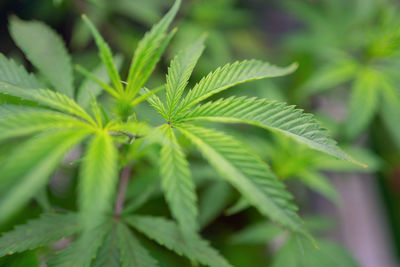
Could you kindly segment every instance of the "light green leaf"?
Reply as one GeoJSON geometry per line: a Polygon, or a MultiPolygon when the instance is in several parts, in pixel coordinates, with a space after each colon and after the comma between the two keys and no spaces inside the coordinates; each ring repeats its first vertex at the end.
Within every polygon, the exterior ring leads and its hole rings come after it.
{"type": "Polygon", "coordinates": [[[122,266],[120,258],[120,252],[118,246],[118,240],[116,223],[113,223],[113,227],[107,234],[104,239],[103,243],[99,249],[95,258],[90,267],[120,267],[122,266]]]}
{"type": "Polygon", "coordinates": [[[10,20],[10,32],[12,37],[18,46],[25,54],[34,66],[37,67],[44,76],[54,87],[58,91],[70,97],[74,97],[73,78],[71,61],[63,40],[49,26],[37,21],[23,21],[16,17],[12,17],[10,20]]]}
{"type": "Polygon", "coordinates": [[[266,221],[263,221],[250,225],[244,229],[236,233],[231,237],[230,241],[234,244],[265,244],[273,240],[279,235],[283,233],[282,229],[271,223],[266,221]]]}
{"type": "Polygon", "coordinates": [[[155,267],[159,266],[156,260],[152,258],[146,249],[142,246],[137,238],[133,234],[129,229],[129,228],[122,223],[117,224],[117,234],[118,240],[117,238],[118,245],[120,249],[121,255],[121,260],[124,267],[155,267]]]}
{"type": "Polygon", "coordinates": [[[35,108],[11,105],[0,105],[0,141],[5,139],[28,135],[41,131],[53,129],[59,129],[78,128],[83,129],[85,128],[89,130],[89,125],[74,117],[57,112],[41,108],[35,108]]]}
{"type": "Polygon", "coordinates": [[[44,88],[44,86],[38,81],[34,75],[27,72],[23,66],[18,65],[11,59],[7,59],[4,55],[0,53],[0,80],[20,87],[25,88],[44,88]]]}
{"type": "Polygon", "coordinates": [[[86,24],[87,24],[93,35],[96,43],[99,49],[99,53],[100,57],[106,68],[109,76],[114,87],[119,94],[123,93],[123,88],[119,74],[114,62],[113,58],[112,53],[108,45],[104,40],[93,24],[86,16],[87,15],[82,15],[82,18],[86,24]]]}
{"type": "Polygon", "coordinates": [[[195,185],[192,179],[189,167],[183,151],[177,140],[175,135],[172,129],[169,125],[165,125],[163,129],[166,137],[161,150],[160,165],[160,170],[162,178],[161,183],[162,188],[165,193],[165,196],[174,218],[178,221],[180,228],[186,237],[196,232],[198,228],[197,218],[198,214],[197,205],[197,198],[195,190],[195,185]]]}
{"type": "Polygon", "coordinates": [[[292,72],[297,68],[297,64],[293,64],[285,68],[281,68],[262,61],[254,60],[244,60],[246,61],[236,62],[232,64],[228,64],[215,70],[200,80],[188,93],[182,101],[175,114],[179,115],[197,103],[215,94],[241,83],[266,78],[283,76],[292,72]]]}
{"type": "Polygon", "coordinates": [[[249,124],[286,135],[312,148],[334,156],[343,159],[355,162],[352,158],[337,147],[335,141],[329,137],[327,130],[323,129],[317,121],[313,118],[311,114],[303,113],[302,110],[297,109],[293,106],[288,106],[284,103],[263,99],[240,97],[231,97],[226,99],[221,99],[214,102],[209,102],[203,105],[198,106],[179,117],[176,121],[203,120],[207,120],[228,123],[242,123],[249,124]]]}
{"type": "Polygon", "coordinates": [[[182,255],[194,261],[197,261],[202,264],[213,267],[226,267],[231,266],[225,259],[204,240],[199,235],[197,238],[193,237],[190,242],[186,242],[177,225],[173,222],[160,217],[142,216],[127,216],[124,220],[133,227],[161,245],[175,252],[179,255],[182,255]]]}
{"type": "Polygon", "coordinates": [[[1,194],[0,201],[0,222],[2,222],[25,204],[45,185],[49,177],[54,171],[64,155],[69,150],[87,135],[89,131],[73,129],[75,130],[52,131],[44,133],[29,140],[17,148],[0,168],[1,177],[0,190],[1,194]]]}
{"type": "Polygon", "coordinates": [[[30,220],[25,224],[17,226],[12,230],[3,234],[0,238],[0,257],[33,249],[43,246],[63,238],[71,236],[79,231],[76,214],[72,213],[60,214],[62,213],[51,213],[49,214],[42,214],[39,218],[30,220]]]}
{"type": "Polygon", "coordinates": [[[180,6],[182,0],[176,0],[173,6],[165,16],[157,24],[153,26],[151,30],[145,34],[143,38],[139,43],[133,57],[129,71],[126,91],[133,97],[136,95],[145,83],[154,69],[169,41],[172,37],[175,31],[171,31],[168,35],[166,33],[180,6]]]}
{"type": "Polygon", "coordinates": [[[84,231],[89,230],[104,222],[107,215],[112,209],[113,197],[116,189],[118,168],[117,161],[117,151],[113,143],[112,137],[105,132],[98,132],[93,138],[89,145],[85,154],[83,163],[81,168],[79,184],[79,204],[82,223],[84,231]]]}
{"type": "Polygon", "coordinates": [[[310,237],[308,233],[303,228],[301,220],[296,213],[297,208],[292,202],[292,195],[286,190],[284,186],[271,171],[267,165],[257,156],[248,151],[245,146],[233,138],[220,132],[213,130],[186,124],[175,126],[198,147],[208,161],[218,172],[221,176],[229,182],[254,206],[264,215],[286,227],[305,236],[310,237]]]}
{"type": "Polygon", "coordinates": [[[5,82],[0,81],[0,93],[2,93],[38,103],[45,106],[77,116],[95,125],[95,123],[91,117],[71,98],[63,94],[44,89],[30,90],[24,89],[5,82]]]}
{"type": "MultiPolygon", "coordinates": [[[[146,99],[149,104],[162,116],[166,119],[168,118],[167,111],[163,103],[160,99],[156,94],[152,94],[146,99]]],[[[151,91],[146,88],[142,88],[141,91],[141,95],[149,94],[153,91],[151,91]]]]}
{"type": "Polygon", "coordinates": [[[359,74],[354,82],[351,95],[347,120],[346,125],[346,133],[349,138],[354,138],[362,132],[368,125],[373,118],[374,115],[377,108],[379,94],[379,90],[381,82],[381,77],[379,73],[371,69],[366,68],[359,74]]]}
{"type": "Polygon", "coordinates": [[[195,42],[179,53],[171,62],[171,64],[168,70],[166,86],[166,94],[168,113],[169,121],[175,110],[178,105],[184,90],[188,82],[194,68],[204,49],[204,42],[205,36],[202,36],[195,42]]]}

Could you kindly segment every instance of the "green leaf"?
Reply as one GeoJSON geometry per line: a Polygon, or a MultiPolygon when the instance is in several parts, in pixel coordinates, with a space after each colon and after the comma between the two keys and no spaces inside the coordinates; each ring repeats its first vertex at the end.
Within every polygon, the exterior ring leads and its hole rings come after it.
{"type": "Polygon", "coordinates": [[[228,123],[244,123],[249,124],[286,135],[312,148],[339,158],[355,162],[355,160],[338,148],[335,141],[329,137],[327,130],[321,128],[320,124],[314,119],[311,114],[303,113],[302,110],[297,109],[293,106],[288,106],[284,103],[263,99],[240,97],[232,97],[225,99],[221,99],[214,102],[209,102],[203,105],[198,106],[179,117],[176,121],[203,120],[207,120],[228,123]]]}
{"type": "Polygon", "coordinates": [[[309,234],[303,229],[302,222],[296,213],[297,208],[292,202],[292,195],[286,190],[284,186],[271,171],[269,167],[257,156],[248,151],[243,144],[239,143],[236,139],[217,131],[186,124],[175,126],[198,147],[208,161],[218,172],[221,176],[229,182],[254,206],[264,215],[268,217],[293,231],[297,232],[309,237],[309,234]]]}
{"type": "Polygon", "coordinates": [[[104,40],[93,24],[86,16],[87,15],[82,15],[82,18],[86,24],[87,24],[93,35],[96,43],[99,49],[99,51],[100,57],[106,68],[109,76],[113,85],[119,94],[123,93],[123,88],[119,74],[114,62],[113,58],[112,53],[108,45],[104,40]]]}
{"type": "Polygon", "coordinates": [[[313,247],[307,242],[301,242],[301,240],[296,240],[295,238],[291,238],[276,254],[272,263],[272,267],[321,267],[319,266],[334,267],[338,266],[345,267],[354,267],[359,266],[346,249],[335,243],[325,240],[318,240],[319,250],[313,247]]]}
{"type": "Polygon", "coordinates": [[[53,129],[82,128],[89,129],[89,125],[79,120],[74,117],[57,112],[41,108],[33,108],[21,106],[9,105],[0,105],[0,141],[5,139],[28,135],[41,131],[53,129]]]}
{"type": "Polygon", "coordinates": [[[176,218],[183,233],[187,237],[198,230],[197,215],[198,217],[197,202],[197,198],[195,190],[195,185],[192,179],[189,167],[183,151],[177,140],[172,128],[168,125],[164,125],[164,130],[166,138],[161,150],[160,163],[160,170],[162,178],[161,183],[162,188],[165,193],[165,196],[174,218],[176,218]]]}
{"type": "Polygon", "coordinates": [[[38,81],[34,75],[27,72],[23,66],[18,65],[11,59],[7,59],[4,55],[0,53],[0,80],[20,87],[25,88],[43,88],[44,86],[38,81]]]}
{"type": "Polygon", "coordinates": [[[10,32],[13,39],[31,62],[44,76],[54,87],[58,91],[70,97],[74,97],[73,78],[71,61],[64,43],[62,39],[49,27],[41,22],[35,21],[23,21],[16,17],[12,17],[10,20],[10,32]]]}
{"type": "Polygon", "coordinates": [[[262,61],[254,60],[244,60],[246,61],[236,62],[232,64],[228,64],[215,70],[200,80],[188,93],[182,101],[175,114],[179,115],[197,103],[215,94],[241,83],[266,78],[283,76],[292,72],[297,68],[297,64],[293,64],[285,68],[281,68],[262,61]]]}
{"type": "Polygon", "coordinates": [[[93,138],[89,145],[85,154],[83,163],[81,168],[79,184],[79,206],[83,229],[86,231],[96,227],[104,221],[108,213],[111,213],[114,193],[116,188],[118,171],[117,158],[117,151],[113,143],[112,137],[105,132],[98,132],[93,138]]]}
{"type": "Polygon", "coordinates": [[[113,223],[113,226],[111,230],[106,235],[102,245],[99,249],[95,258],[93,262],[90,266],[93,267],[119,267],[121,266],[120,253],[118,246],[118,239],[117,232],[116,223],[113,223]]]}
{"type": "Polygon", "coordinates": [[[70,244],[70,246],[60,252],[54,257],[50,259],[47,263],[49,267],[89,267],[91,263],[96,256],[99,249],[103,243],[106,235],[112,231],[113,222],[109,220],[105,223],[101,224],[97,227],[84,232],[77,240],[70,244]]]}
{"type": "Polygon", "coordinates": [[[83,139],[89,131],[73,129],[75,130],[52,131],[44,133],[31,139],[24,143],[15,150],[11,154],[5,163],[0,167],[1,177],[0,190],[1,194],[0,201],[0,222],[2,222],[25,204],[45,185],[49,177],[54,171],[66,152],[83,139]]]}
{"type": "Polygon", "coordinates": [[[298,175],[303,183],[310,188],[315,191],[319,193],[334,203],[337,204],[339,200],[339,196],[337,191],[333,184],[328,179],[328,178],[318,172],[306,171],[304,171],[298,174],[298,175]]]}
{"type": "Polygon", "coordinates": [[[265,244],[272,241],[279,235],[283,233],[282,229],[273,224],[269,222],[264,221],[250,225],[244,229],[236,233],[232,236],[230,241],[234,244],[265,244]]]}
{"type": "Polygon", "coordinates": [[[204,35],[195,42],[179,53],[171,62],[168,72],[166,80],[166,94],[168,113],[169,121],[175,110],[178,105],[184,90],[188,82],[194,68],[204,49],[204,43],[205,37],[204,35]]]}
{"type": "Polygon", "coordinates": [[[122,223],[117,224],[117,239],[118,245],[120,249],[121,255],[121,260],[124,267],[155,267],[159,266],[156,260],[151,257],[146,249],[141,245],[139,241],[127,227],[122,223]]]}
{"type": "Polygon", "coordinates": [[[400,127],[399,123],[400,113],[400,93],[396,87],[397,86],[392,86],[388,84],[384,84],[383,98],[383,102],[381,106],[382,118],[393,139],[393,140],[400,150],[400,127]]]}
{"type": "Polygon", "coordinates": [[[160,99],[156,94],[151,94],[152,91],[151,91],[146,88],[142,88],[141,91],[141,95],[150,95],[146,100],[158,113],[166,119],[168,119],[167,111],[163,103],[160,99]]]}
{"type": "Polygon", "coordinates": [[[76,214],[72,213],[60,214],[62,213],[51,213],[49,214],[42,214],[39,218],[30,220],[25,224],[17,226],[11,231],[2,234],[0,238],[0,257],[33,249],[43,246],[63,238],[71,236],[79,231],[76,214]]]}
{"type": "Polygon", "coordinates": [[[174,33],[172,30],[169,34],[166,34],[168,28],[175,16],[181,3],[181,0],[176,0],[173,6],[169,11],[157,24],[153,26],[151,30],[145,34],[143,38],[139,43],[133,57],[129,71],[126,91],[133,97],[136,95],[145,83],[154,69],[161,56],[174,33]]]}
{"type": "Polygon", "coordinates": [[[95,125],[95,123],[91,117],[87,114],[85,110],[81,107],[71,98],[63,94],[44,89],[30,90],[24,89],[5,82],[0,81],[0,92],[5,94],[21,98],[25,100],[29,100],[45,106],[77,116],[95,125]]]}
{"type": "Polygon", "coordinates": [[[133,227],[161,245],[175,252],[179,255],[183,255],[192,260],[208,266],[217,267],[224,267],[231,266],[225,259],[204,240],[200,236],[194,237],[188,242],[186,242],[177,225],[173,222],[160,217],[144,216],[129,216],[123,219],[133,227]]]}
{"type": "Polygon", "coordinates": [[[379,89],[381,82],[381,77],[379,73],[371,69],[366,68],[360,73],[354,82],[351,95],[347,120],[346,125],[346,133],[349,138],[353,138],[360,134],[366,128],[373,118],[378,105],[379,89]]]}

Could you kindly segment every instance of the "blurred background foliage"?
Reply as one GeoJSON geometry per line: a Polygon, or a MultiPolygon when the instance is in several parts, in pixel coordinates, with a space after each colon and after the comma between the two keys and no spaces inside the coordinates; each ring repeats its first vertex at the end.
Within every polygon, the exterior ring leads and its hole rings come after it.
{"type": "MultiPolygon", "coordinates": [[[[228,259],[235,266],[363,266],[363,255],[349,248],[340,235],[342,226],[337,211],[345,204],[357,210],[359,203],[346,203],[335,183],[335,179],[355,179],[352,174],[370,177],[358,182],[372,182],[376,199],[381,200],[379,226],[387,230],[386,246],[392,250],[390,262],[395,263],[400,259],[400,33],[399,1],[392,0],[185,0],[175,24],[180,29],[168,49],[167,56],[151,79],[150,88],[163,84],[168,61],[183,47],[204,33],[208,34],[206,51],[195,70],[191,84],[220,65],[245,58],[257,58],[284,66],[297,61],[301,67],[293,74],[283,78],[258,81],[237,87],[225,95],[251,95],[288,102],[316,115],[347,152],[370,167],[366,169],[333,159],[303,147],[285,138],[243,126],[224,126],[225,130],[238,137],[265,160],[294,194],[307,226],[317,239],[319,250],[295,236],[291,236],[266,220],[244,202],[230,186],[215,179],[215,174],[191,148],[189,141],[181,140],[186,146],[194,176],[200,188],[200,221],[202,232],[228,259]]],[[[149,27],[160,19],[172,2],[168,0],[1,0],[0,4],[0,52],[31,68],[11,40],[7,28],[9,16],[14,15],[26,20],[41,20],[55,29],[66,41],[74,62],[94,71],[98,76],[105,79],[106,73],[101,66],[91,35],[79,17],[84,13],[88,15],[117,54],[121,71],[126,74],[128,62],[123,58],[130,58],[138,41],[149,27]]],[[[134,144],[128,153],[137,163],[127,196],[127,211],[139,210],[160,215],[169,215],[159,187],[158,168],[155,164],[156,151],[142,151],[134,144]]],[[[13,219],[3,230],[36,215],[50,203],[62,209],[75,209],[74,178],[77,172],[74,165],[66,164],[53,178],[48,190],[25,210],[13,219]]],[[[153,244],[143,241],[160,260],[163,266],[188,266],[189,263],[153,244]]],[[[40,255],[46,255],[47,251],[39,251],[39,255],[28,253],[3,259],[3,266],[31,266],[40,255]]],[[[136,113],[140,119],[157,122],[158,116],[141,103],[136,113]]],[[[75,83],[80,92],[98,90],[95,84],[88,82],[81,84],[83,77],[77,74],[75,83]]],[[[0,157],[7,157],[9,144],[1,144],[0,157]]],[[[82,93],[77,100],[84,105],[89,102],[89,95],[82,93]]]]}

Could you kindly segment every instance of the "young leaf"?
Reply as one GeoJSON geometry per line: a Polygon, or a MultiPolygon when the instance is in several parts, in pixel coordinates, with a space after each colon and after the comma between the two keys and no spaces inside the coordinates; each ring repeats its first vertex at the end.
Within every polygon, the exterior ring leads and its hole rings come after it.
{"type": "Polygon", "coordinates": [[[124,267],[155,267],[159,266],[156,260],[151,257],[146,249],[141,245],[139,241],[128,228],[122,223],[118,223],[117,228],[117,241],[120,251],[121,257],[121,261],[124,267]]]}
{"type": "Polygon", "coordinates": [[[175,114],[179,115],[197,103],[215,94],[238,84],[254,80],[272,77],[277,77],[289,74],[297,68],[297,64],[293,64],[287,67],[282,68],[257,60],[236,62],[232,64],[228,64],[210,73],[199,81],[188,93],[182,101],[175,114]]]}
{"type": "Polygon", "coordinates": [[[90,143],[86,152],[80,174],[79,195],[79,202],[82,224],[84,231],[94,228],[105,220],[107,213],[111,213],[112,201],[117,181],[117,152],[112,139],[106,132],[99,132],[94,137],[90,143]]]}
{"type": "Polygon", "coordinates": [[[95,125],[95,123],[91,117],[87,114],[85,110],[81,107],[71,98],[63,94],[44,89],[33,90],[29,90],[21,88],[5,82],[0,81],[0,92],[5,94],[21,98],[25,100],[29,100],[48,107],[75,115],[95,125]]]}
{"type": "Polygon", "coordinates": [[[192,179],[188,163],[172,129],[169,125],[165,125],[164,130],[166,137],[161,150],[160,165],[161,177],[162,175],[161,185],[165,193],[165,196],[174,218],[176,218],[183,233],[186,237],[196,232],[198,228],[197,217],[198,213],[197,206],[197,198],[194,183],[192,179]]]}
{"type": "Polygon", "coordinates": [[[1,191],[0,204],[0,223],[25,204],[45,185],[49,177],[56,168],[65,153],[85,137],[89,133],[84,130],[64,130],[62,131],[53,131],[44,133],[29,140],[14,151],[5,163],[0,167],[1,176],[0,193],[1,191]]]}
{"type": "Polygon", "coordinates": [[[108,45],[104,40],[93,24],[86,16],[87,15],[82,15],[82,18],[86,24],[87,24],[91,31],[94,37],[96,43],[99,49],[99,51],[100,57],[106,67],[109,76],[113,85],[117,91],[117,92],[121,94],[123,92],[123,88],[119,74],[117,69],[114,63],[113,57],[110,49],[108,45]]]}
{"type": "Polygon", "coordinates": [[[35,21],[23,21],[16,17],[12,17],[10,21],[10,32],[12,37],[18,46],[25,54],[34,66],[38,68],[41,73],[46,77],[56,90],[70,97],[74,97],[73,78],[71,61],[63,41],[51,28],[41,22],[35,21]]]}
{"type": "Polygon", "coordinates": [[[74,117],[57,112],[41,108],[34,108],[21,106],[7,105],[0,105],[0,141],[9,138],[13,138],[30,134],[41,131],[53,129],[82,128],[90,129],[88,124],[79,120],[74,117]]]}
{"type": "Polygon", "coordinates": [[[339,158],[355,162],[351,157],[342,151],[336,146],[336,142],[330,138],[326,130],[321,128],[320,124],[309,114],[304,113],[293,106],[288,106],[283,103],[263,99],[240,97],[232,97],[225,99],[221,99],[214,102],[209,102],[203,105],[198,106],[179,117],[176,121],[203,120],[207,120],[228,123],[244,123],[254,125],[269,130],[275,131],[290,137],[312,148],[339,158]]]}
{"type": "MultiPolygon", "coordinates": [[[[146,99],[149,104],[162,116],[166,119],[168,119],[167,111],[163,103],[160,99],[156,94],[152,94],[146,99]]],[[[152,92],[146,88],[143,88],[141,89],[142,95],[149,94],[152,92]]]]}
{"type": "Polygon", "coordinates": [[[198,40],[178,54],[171,62],[171,64],[168,70],[166,86],[166,94],[168,114],[170,120],[177,105],[178,105],[184,90],[188,82],[192,72],[196,64],[204,49],[204,42],[205,36],[201,36],[198,40]]]}
{"type": "Polygon", "coordinates": [[[18,65],[11,59],[7,59],[4,55],[0,53],[0,80],[20,87],[25,88],[44,88],[44,86],[38,81],[34,75],[27,72],[24,67],[18,65]]]}
{"type": "Polygon", "coordinates": [[[129,71],[126,91],[133,97],[136,95],[145,83],[155,67],[175,31],[171,31],[167,36],[166,32],[177,12],[181,3],[181,0],[176,0],[169,12],[163,17],[161,21],[156,24],[152,28],[139,43],[133,57],[129,71]]]}
{"type": "Polygon", "coordinates": [[[257,156],[246,150],[245,146],[233,138],[222,133],[213,130],[186,124],[175,127],[192,141],[201,151],[210,164],[216,169],[221,176],[229,182],[254,206],[264,215],[269,217],[273,220],[294,231],[309,237],[307,231],[303,229],[302,222],[296,213],[297,208],[291,201],[293,197],[271,171],[267,165],[263,162],[257,156]]]}
{"type": "Polygon", "coordinates": [[[16,226],[14,230],[4,233],[0,238],[0,257],[37,248],[58,240],[62,238],[71,236],[79,231],[76,214],[72,213],[60,214],[62,213],[52,213],[50,214],[44,214],[36,219],[30,220],[25,224],[16,226]]]}
{"type": "Polygon", "coordinates": [[[199,236],[191,238],[190,242],[186,242],[177,225],[170,221],[160,217],[142,216],[129,216],[123,219],[133,227],[161,245],[175,252],[179,255],[183,255],[192,260],[211,267],[226,267],[231,266],[225,259],[204,240],[199,236]]]}

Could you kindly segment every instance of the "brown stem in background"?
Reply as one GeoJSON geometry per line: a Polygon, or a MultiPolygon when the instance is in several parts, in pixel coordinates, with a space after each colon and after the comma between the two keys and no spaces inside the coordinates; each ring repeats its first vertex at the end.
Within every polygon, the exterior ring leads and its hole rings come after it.
{"type": "Polygon", "coordinates": [[[129,166],[125,166],[122,170],[121,172],[120,181],[118,192],[117,199],[115,206],[114,216],[115,218],[119,218],[120,215],[123,208],[123,206],[125,198],[126,191],[128,184],[132,168],[129,166]]]}

